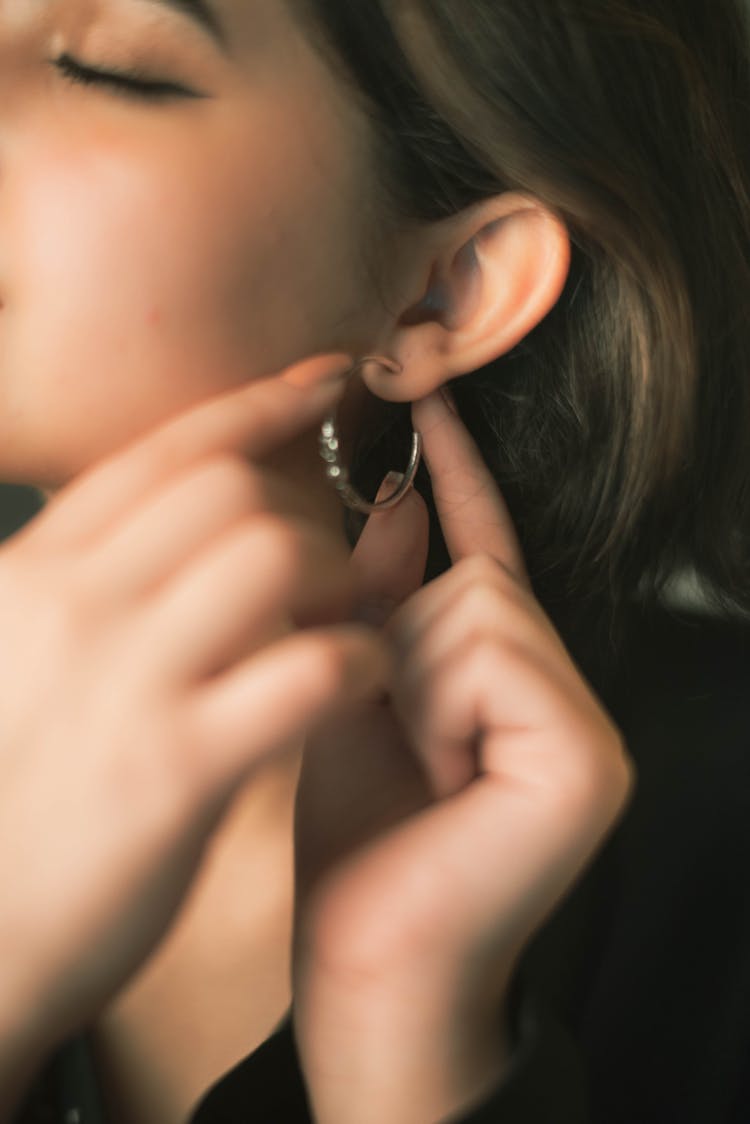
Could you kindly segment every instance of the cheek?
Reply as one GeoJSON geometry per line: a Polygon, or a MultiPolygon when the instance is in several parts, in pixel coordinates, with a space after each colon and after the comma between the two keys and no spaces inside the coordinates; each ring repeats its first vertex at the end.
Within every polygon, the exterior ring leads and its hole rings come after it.
{"type": "Polygon", "coordinates": [[[193,220],[206,241],[219,248],[220,260],[234,264],[223,276],[230,281],[222,296],[232,326],[239,330],[243,347],[274,360],[267,369],[275,369],[314,351],[330,347],[348,349],[363,330],[361,310],[365,307],[353,217],[355,209],[354,159],[346,160],[346,142],[329,120],[304,113],[296,99],[287,104],[279,97],[264,99],[262,116],[253,106],[240,130],[229,125],[214,153],[213,167],[225,167],[225,178],[204,183],[204,198],[211,201],[193,220]]]}
{"type": "Polygon", "coordinates": [[[247,237],[242,245],[214,235],[207,218],[212,202],[194,181],[190,193],[171,191],[163,176],[142,177],[123,166],[90,165],[75,170],[69,160],[64,167],[38,167],[23,178],[27,186],[19,206],[14,209],[14,263],[19,268],[13,284],[19,310],[44,327],[44,335],[64,341],[68,349],[98,350],[99,358],[136,357],[143,362],[143,348],[155,349],[153,360],[158,367],[161,353],[176,349],[175,357],[182,361],[193,355],[197,369],[204,358],[216,358],[212,349],[231,334],[232,303],[227,299],[245,274],[244,259],[263,255],[262,239],[254,246],[247,237]]]}
{"type": "Polygon", "coordinates": [[[198,221],[202,210],[197,192],[187,201],[160,191],[119,168],[114,175],[102,168],[73,170],[67,161],[64,168],[41,164],[23,177],[27,188],[14,205],[8,256],[11,266],[2,334],[3,415],[17,424],[20,448],[39,442],[39,447],[58,457],[67,475],[204,397],[247,379],[260,357],[243,349],[250,332],[232,321],[248,303],[235,291],[238,284],[253,286],[252,270],[240,266],[238,257],[263,258],[263,239],[255,246],[212,237],[210,224],[198,221]]]}
{"type": "Polygon", "coordinates": [[[284,137],[264,123],[257,133],[220,131],[198,161],[182,144],[163,151],[137,151],[127,160],[116,150],[81,159],[45,148],[45,159],[24,169],[23,189],[13,207],[15,287],[20,310],[26,309],[45,338],[58,340],[57,355],[63,362],[67,351],[96,353],[96,359],[133,358],[157,370],[170,358],[180,364],[182,381],[218,380],[220,386],[248,377],[248,364],[263,373],[323,343],[333,324],[349,321],[356,297],[352,282],[351,241],[346,225],[345,188],[336,192],[299,136],[284,137]]]}
{"type": "Polygon", "coordinates": [[[305,355],[325,350],[353,350],[355,288],[352,284],[351,250],[341,199],[300,141],[284,144],[265,121],[257,136],[217,134],[213,149],[191,144],[143,147],[113,142],[76,151],[48,135],[15,166],[22,171],[7,180],[2,211],[14,217],[7,225],[10,301],[2,336],[3,442],[10,463],[13,447],[47,463],[42,479],[36,469],[26,479],[56,484],[175,413],[212,394],[256,376],[278,370],[305,355]]]}

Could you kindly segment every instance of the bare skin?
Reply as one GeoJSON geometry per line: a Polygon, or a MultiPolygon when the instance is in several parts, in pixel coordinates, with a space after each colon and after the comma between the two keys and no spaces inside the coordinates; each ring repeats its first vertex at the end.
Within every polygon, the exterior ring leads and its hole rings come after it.
{"type": "MultiPolygon", "coordinates": [[[[0,760],[4,778],[1,817],[9,844],[0,851],[0,882],[7,888],[0,935],[14,972],[5,981],[1,1005],[0,1110],[8,1114],[34,1066],[63,1038],[102,1016],[168,932],[206,861],[214,866],[211,843],[226,853],[221,827],[229,814],[230,835],[249,846],[251,826],[236,834],[235,800],[270,759],[281,760],[300,735],[347,695],[383,689],[389,661],[381,643],[361,626],[347,624],[357,593],[346,551],[311,521],[288,518],[288,485],[275,473],[250,463],[328,410],[343,391],[341,357],[302,364],[280,378],[259,380],[196,407],[88,471],[61,492],[0,551],[0,604],[12,644],[3,649],[1,709],[4,721],[0,760]],[[39,824],[64,823],[51,837],[39,824]]],[[[231,951],[238,927],[229,923],[212,928],[218,953],[231,951]]]]}
{"type": "MultiPolygon", "coordinates": [[[[0,4],[3,104],[2,127],[6,156],[1,208],[3,229],[0,433],[0,476],[8,482],[33,483],[50,499],[89,466],[191,405],[320,350],[358,353],[374,339],[370,294],[360,276],[356,205],[365,169],[357,123],[348,104],[289,18],[274,4],[221,3],[228,55],[187,18],[144,2],[10,3],[0,4]],[[135,67],[208,96],[149,103],[106,87],[77,85],[49,62],[67,54],[91,68],[135,67]]],[[[119,1099],[122,1083],[132,1089],[135,1119],[179,1120],[193,1097],[268,1030],[288,1002],[290,879],[289,809],[297,765],[291,751],[259,771],[238,795],[170,940],[99,1021],[99,1046],[108,1054],[119,1099]],[[186,1031],[179,1042],[181,1066],[172,1055],[173,1035],[150,1038],[162,1011],[186,1031]],[[274,981],[251,1012],[234,1010],[227,993],[259,995],[255,976],[274,981]],[[183,1010],[191,1011],[197,987],[212,1029],[211,1043],[183,1010]],[[253,888],[243,913],[237,914],[236,867],[242,866],[253,888]],[[149,1069],[130,1062],[132,1042],[146,1044],[149,1069]],[[224,975],[210,977],[205,955],[224,975]]],[[[298,452],[311,441],[288,442],[281,458],[289,481],[306,480],[306,488],[288,490],[281,510],[313,519],[343,543],[339,504],[298,452]]]]}
{"type": "MultiPolygon", "coordinates": [[[[169,521],[144,524],[138,550],[117,536],[133,513],[118,507],[119,476],[110,470],[96,490],[91,472],[209,400],[260,382],[311,355],[384,353],[401,362],[399,377],[374,369],[365,375],[369,391],[387,400],[413,401],[510,349],[545,316],[563,288],[569,260],[568,234],[536,201],[510,194],[491,199],[444,223],[401,231],[387,248],[386,308],[364,264],[373,249],[370,211],[361,205],[376,178],[363,115],[306,39],[286,6],[273,0],[212,0],[224,29],[223,46],[187,15],[148,0],[0,0],[0,371],[0,479],[37,486],[49,502],[29,534],[0,556],[9,605],[17,603],[19,574],[35,575],[26,597],[33,607],[47,588],[61,606],[68,590],[91,595],[92,562],[76,519],[99,517],[118,548],[98,556],[97,618],[104,636],[120,625],[123,589],[137,554],[145,570],[165,565],[159,553],[176,533],[203,535],[204,551],[238,522],[248,526],[269,511],[301,532],[284,550],[297,579],[277,595],[275,629],[254,624],[242,645],[230,637],[224,663],[237,662],[250,649],[270,656],[301,590],[315,625],[337,626],[354,610],[354,584],[347,605],[331,607],[324,576],[345,549],[340,507],[320,473],[314,442],[320,411],[262,441],[244,473],[234,468],[172,496],[169,521]],[[110,72],[137,68],[148,89],[118,86],[110,72]],[[274,481],[260,502],[245,491],[255,479],[274,481]],[[89,476],[85,513],[76,508],[74,488],[89,476]],[[39,569],[16,566],[14,559],[33,550],[39,569]],[[430,299],[430,278],[441,285],[441,313],[430,299]]],[[[206,1086],[262,1040],[288,1006],[292,902],[290,817],[307,714],[300,712],[296,726],[254,755],[237,747],[223,814],[201,838],[208,851],[193,854],[169,915],[126,948],[90,992],[80,989],[80,1007],[54,1019],[50,997],[22,994],[18,1002],[62,1033],[96,1019],[96,1040],[122,1124],[179,1124],[206,1086]],[[242,877],[253,892],[237,897],[242,877]],[[195,1011],[212,1026],[207,1038],[195,1011]]],[[[230,626],[233,594],[251,611],[242,580],[257,557],[258,543],[247,543],[228,584],[206,582],[191,604],[203,625],[220,606],[230,626]]],[[[46,925],[56,946],[39,950],[28,977],[45,979],[45,969],[84,961],[100,932],[83,924],[66,947],[54,925],[46,925]]],[[[361,680],[364,694],[384,673],[378,639],[358,633],[359,656],[348,641],[346,660],[370,667],[361,680]]],[[[48,675],[64,700],[76,684],[68,654],[85,648],[74,626],[48,675]]],[[[160,487],[171,455],[167,446],[144,465],[137,502],[144,506],[160,487]]],[[[205,458],[205,433],[185,424],[184,474],[205,458]]],[[[88,772],[75,739],[79,773],[63,762],[71,800],[88,772]]],[[[216,789],[193,791],[192,816],[216,806],[216,789]]],[[[108,746],[122,726],[114,709],[99,737],[108,746]]],[[[89,669],[92,712],[100,695],[99,666],[89,669]]],[[[125,941],[114,920],[133,906],[124,892],[108,922],[125,941]]],[[[18,825],[19,840],[32,837],[38,819],[18,825]]],[[[100,873],[116,885],[127,864],[100,873]]],[[[31,610],[17,622],[19,638],[28,632],[31,610]]],[[[156,633],[167,661],[170,636],[156,633]]],[[[188,557],[172,558],[175,579],[188,557]]],[[[51,713],[47,739],[60,737],[51,713]]],[[[34,662],[27,691],[38,688],[34,662]]]]}
{"type": "Polygon", "coordinates": [[[300,755],[290,750],[289,757],[257,773],[217,832],[184,909],[161,947],[97,1021],[93,1040],[102,1081],[114,1124],[152,1124],[184,1121],[207,1088],[270,1035],[291,1004],[290,968],[293,897],[292,821],[300,755]]]}

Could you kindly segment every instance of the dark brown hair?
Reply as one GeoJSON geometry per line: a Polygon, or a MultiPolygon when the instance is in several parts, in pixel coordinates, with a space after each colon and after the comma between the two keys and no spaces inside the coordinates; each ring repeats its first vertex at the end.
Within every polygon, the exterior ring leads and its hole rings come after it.
{"type": "MultiPolygon", "coordinates": [[[[380,176],[377,214],[397,231],[399,222],[438,220],[506,189],[532,194],[566,223],[573,245],[572,267],[562,298],[540,325],[513,351],[452,385],[460,409],[502,488],[520,533],[536,592],[565,635],[592,625],[609,653],[616,654],[634,604],[655,604],[676,569],[694,567],[718,611],[750,610],[750,27],[745,0],[360,0],[296,0],[318,42],[351,85],[371,123],[380,176]]],[[[357,480],[372,491],[409,448],[409,413],[389,408],[360,451],[357,480]]],[[[428,578],[449,564],[433,517],[435,536],[428,578]]],[[[419,487],[429,497],[429,478],[423,474],[419,487]]]]}

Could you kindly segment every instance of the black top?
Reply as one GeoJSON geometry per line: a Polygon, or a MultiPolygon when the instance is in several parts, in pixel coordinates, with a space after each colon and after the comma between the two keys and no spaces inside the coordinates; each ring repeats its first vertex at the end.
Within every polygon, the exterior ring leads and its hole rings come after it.
{"type": "MultiPolygon", "coordinates": [[[[681,622],[664,613],[643,626],[629,686],[619,712],[610,706],[639,768],[637,789],[625,816],[574,889],[527,948],[514,981],[511,1006],[515,1047],[512,1069],[491,1097],[453,1124],[750,1124],[750,696],[750,631],[733,630],[702,618],[681,622]]],[[[262,1046],[214,1085],[196,1108],[189,1124],[311,1124],[310,1116],[288,1019],[262,1046]]],[[[98,1099],[90,1054],[83,1036],[67,1044],[47,1066],[16,1124],[107,1124],[98,1099]]]]}

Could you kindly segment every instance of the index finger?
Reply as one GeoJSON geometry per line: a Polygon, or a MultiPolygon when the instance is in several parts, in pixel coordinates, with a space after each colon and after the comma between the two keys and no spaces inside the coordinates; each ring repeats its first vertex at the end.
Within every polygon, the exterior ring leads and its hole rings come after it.
{"type": "Polygon", "coordinates": [[[423,437],[423,454],[429,470],[435,502],[446,544],[453,563],[482,552],[494,558],[525,586],[530,588],[531,584],[516,531],[505,501],[476,444],[458,415],[452,410],[439,392],[434,393],[412,405],[412,416],[415,429],[423,437]]]}
{"type": "Polygon", "coordinates": [[[235,452],[258,461],[313,425],[335,406],[346,385],[345,377],[354,360],[346,354],[316,356],[286,369],[282,374],[259,378],[197,404],[89,468],[51,500],[36,519],[25,528],[34,541],[63,546],[82,542],[120,519],[153,489],[200,459],[221,452],[235,452]]]}

